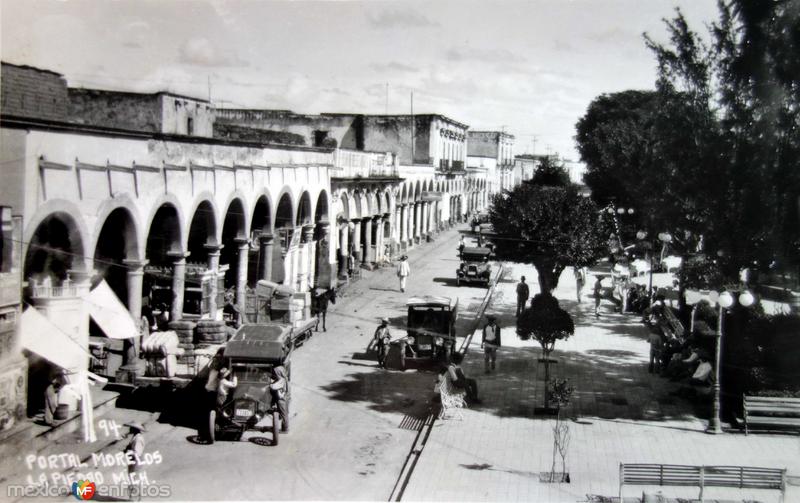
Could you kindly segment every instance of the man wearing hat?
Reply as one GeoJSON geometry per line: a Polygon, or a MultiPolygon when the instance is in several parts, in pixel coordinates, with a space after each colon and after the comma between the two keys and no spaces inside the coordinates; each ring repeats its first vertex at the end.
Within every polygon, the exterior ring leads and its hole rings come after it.
{"type": "Polygon", "coordinates": [[[368,346],[366,351],[369,352],[374,346],[377,350],[377,359],[379,367],[384,368],[386,356],[388,350],[388,346],[391,340],[391,336],[388,327],[389,319],[384,317],[381,322],[368,346]]]}
{"type": "Polygon", "coordinates": [[[143,468],[142,460],[144,455],[145,447],[145,440],[143,434],[146,430],[140,422],[136,421],[125,423],[129,428],[129,434],[131,438],[124,451],[128,464],[128,468],[130,483],[131,499],[141,500],[141,481],[142,477],[138,474],[143,468]]]}
{"type": "Polygon", "coordinates": [[[406,282],[407,278],[410,274],[410,267],[408,263],[408,259],[407,255],[403,255],[400,259],[397,271],[397,275],[400,281],[400,286],[401,292],[405,292],[406,282]]]}
{"type": "Polygon", "coordinates": [[[488,374],[492,371],[495,370],[497,349],[501,344],[501,340],[500,327],[496,324],[496,315],[487,315],[488,324],[484,326],[481,346],[484,350],[485,356],[485,373],[488,374]]]}

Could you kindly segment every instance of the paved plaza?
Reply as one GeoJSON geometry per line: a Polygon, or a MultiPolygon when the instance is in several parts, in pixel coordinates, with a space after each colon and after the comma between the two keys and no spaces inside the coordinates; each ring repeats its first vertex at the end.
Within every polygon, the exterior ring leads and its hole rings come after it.
{"type": "MultiPolygon", "coordinates": [[[[554,377],[570,379],[576,391],[564,414],[570,418],[571,437],[567,462],[571,480],[569,484],[541,483],[538,474],[551,469],[554,419],[534,416],[534,407],[542,407],[542,383],[544,370],[538,360],[541,353],[538,343],[519,340],[515,333],[515,284],[523,274],[534,285],[536,276],[533,267],[515,264],[500,286],[489,311],[499,315],[504,347],[499,352],[497,373],[483,375],[483,356],[478,340],[473,340],[463,368],[468,375],[477,378],[483,403],[464,412],[464,420],[437,421],[403,498],[410,501],[440,501],[444,500],[565,502],[586,501],[588,495],[617,496],[620,463],[709,464],[755,466],[787,468],[790,478],[785,501],[800,501],[800,487],[791,483],[800,481],[800,438],[792,435],[753,434],[746,436],[737,430],[717,436],[704,433],[711,404],[698,399],[688,400],[674,394],[682,385],[648,373],[648,331],[638,316],[614,313],[612,303],[603,301],[600,318],[595,320],[589,288],[581,304],[577,304],[572,270],[566,269],[554,294],[576,322],[575,336],[557,343],[553,357],[559,362],[551,366],[554,377]]],[[[706,502],[718,498],[739,501],[748,498],[777,502],[777,491],[754,491],[714,488],[706,490],[706,502]]],[[[661,488],[663,495],[671,497],[697,498],[697,488],[661,488]]],[[[660,488],[625,487],[624,497],[641,496],[643,489],[655,494],[660,488]]],[[[539,292],[532,284],[531,293],[539,292]]]]}

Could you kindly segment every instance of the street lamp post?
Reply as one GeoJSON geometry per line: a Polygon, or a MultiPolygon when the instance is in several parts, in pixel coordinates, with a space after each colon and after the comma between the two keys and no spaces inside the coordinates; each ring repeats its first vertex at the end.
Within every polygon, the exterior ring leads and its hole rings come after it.
{"type": "MultiPolygon", "coordinates": [[[[648,295],[652,300],[653,284],[653,252],[654,246],[647,238],[648,235],[646,231],[641,230],[636,233],[637,240],[641,242],[643,247],[647,252],[649,259],[649,280],[648,295]]],[[[664,249],[664,248],[668,243],[672,242],[672,235],[667,232],[662,232],[657,235],[658,239],[662,244],[662,254],[664,249]]]]}
{"type": "MultiPolygon", "coordinates": [[[[724,312],[734,306],[737,300],[734,293],[727,291],[720,293],[712,290],[709,294],[709,299],[718,305],[718,321],[716,335],[715,366],[715,379],[712,387],[713,395],[713,409],[707,432],[713,434],[717,434],[722,433],[720,416],[721,400],[721,388],[720,384],[721,380],[721,366],[722,350],[724,330],[724,312]]],[[[744,291],[738,297],[738,303],[746,308],[754,304],[755,298],[752,293],[748,291],[744,291]]]]}

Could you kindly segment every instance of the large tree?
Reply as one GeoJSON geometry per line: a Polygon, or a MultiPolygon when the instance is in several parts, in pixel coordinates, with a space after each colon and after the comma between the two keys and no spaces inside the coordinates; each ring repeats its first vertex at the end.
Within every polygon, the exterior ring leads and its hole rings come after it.
{"type": "Polygon", "coordinates": [[[575,140],[582,160],[586,165],[584,181],[591,192],[592,198],[603,207],[612,201],[621,206],[632,206],[649,196],[652,189],[646,182],[650,177],[652,168],[649,155],[653,117],[656,106],[657,94],[653,91],[630,90],[616,93],[600,95],[591,102],[586,113],[577,123],[575,140]]]}
{"type": "Polygon", "coordinates": [[[581,196],[574,185],[539,185],[524,182],[513,190],[494,195],[489,211],[489,218],[497,235],[494,239],[498,258],[533,264],[537,271],[542,292],[549,295],[557,285],[559,277],[566,266],[589,266],[608,251],[607,240],[610,232],[605,221],[600,216],[598,208],[591,199],[581,196]]]}

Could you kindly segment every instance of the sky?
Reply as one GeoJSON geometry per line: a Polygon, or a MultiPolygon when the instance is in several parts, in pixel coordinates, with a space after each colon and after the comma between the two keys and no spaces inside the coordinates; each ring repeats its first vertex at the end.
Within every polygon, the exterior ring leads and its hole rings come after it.
{"type": "Polygon", "coordinates": [[[515,135],[515,153],[557,153],[567,159],[580,160],[574,144],[575,124],[597,95],[629,89],[653,89],[656,61],[642,39],[644,31],[659,42],[667,39],[663,21],[679,7],[698,31],[717,17],[716,0],[446,0],[410,1],[113,0],[0,0],[0,52],[3,61],[40,67],[64,74],[70,86],[149,92],[162,90],[204,98],[226,107],[286,109],[301,113],[350,112],[373,114],[410,113],[412,92],[415,113],[439,113],[469,125],[472,130],[503,130],[515,135]]]}

